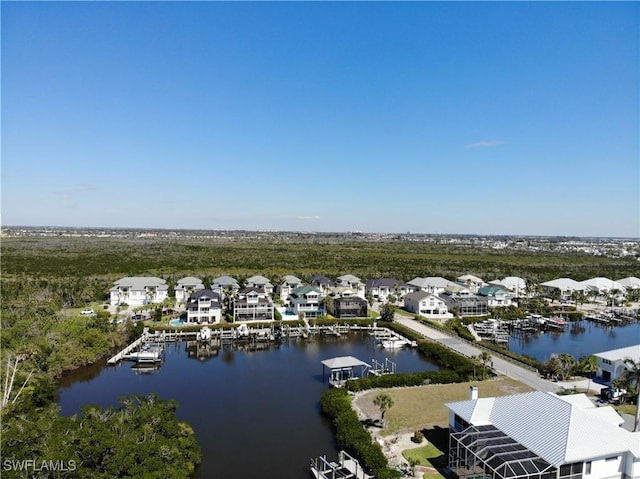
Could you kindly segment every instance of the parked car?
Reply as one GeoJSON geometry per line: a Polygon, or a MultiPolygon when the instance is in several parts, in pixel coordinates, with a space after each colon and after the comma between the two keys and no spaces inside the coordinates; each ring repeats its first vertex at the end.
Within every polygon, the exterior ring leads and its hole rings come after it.
{"type": "Polygon", "coordinates": [[[142,314],[135,314],[131,316],[131,320],[135,321],[139,321],[148,319],[148,317],[142,314]]]}
{"type": "Polygon", "coordinates": [[[93,309],[84,309],[86,310],[82,310],[80,314],[83,315],[91,315],[95,314],[93,309]]]}

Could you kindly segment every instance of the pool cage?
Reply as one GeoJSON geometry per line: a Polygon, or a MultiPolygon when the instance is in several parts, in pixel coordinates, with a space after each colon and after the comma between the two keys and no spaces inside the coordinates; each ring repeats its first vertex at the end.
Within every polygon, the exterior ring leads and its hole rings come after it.
{"type": "Polygon", "coordinates": [[[449,466],[459,479],[556,479],[558,469],[492,425],[482,426],[470,426],[460,432],[450,434],[449,455],[449,466]]]}

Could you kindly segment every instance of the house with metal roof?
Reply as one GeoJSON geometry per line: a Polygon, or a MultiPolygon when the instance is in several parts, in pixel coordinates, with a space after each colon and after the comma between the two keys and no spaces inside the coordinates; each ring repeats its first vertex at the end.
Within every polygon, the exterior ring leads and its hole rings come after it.
{"type": "Polygon", "coordinates": [[[205,289],[203,282],[199,278],[193,277],[186,277],[177,281],[175,289],[175,297],[178,302],[185,302],[190,294],[205,289]]]}
{"type": "Polygon", "coordinates": [[[421,290],[428,293],[437,294],[444,292],[447,288],[451,287],[457,283],[455,283],[442,277],[425,277],[427,278],[416,277],[407,283],[412,286],[417,290],[421,290]]]}
{"type": "Polygon", "coordinates": [[[446,302],[436,295],[421,290],[407,294],[404,298],[404,309],[415,314],[431,319],[440,320],[444,320],[452,318],[453,316],[448,310],[446,302]]]}
{"type": "Polygon", "coordinates": [[[583,394],[561,396],[540,391],[534,391],[510,396],[471,399],[448,404],[450,435],[448,465],[459,479],[631,479],[640,477],[640,432],[632,432],[622,428],[623,420],[611,406],[598,407],[583,394]]]}
{"type": "Polygon", "coordinates": [[[304,285],[293,290],[289,296],[289,301],[290,305],[287,309],[291,314],[298,315],[303,314],[305,318],[315,318],[325,314],[325,310],[322,301],[322,295],[321,291],[309,285],[304,285]]]}
{"type": "Polygon", "coordinates": [[[152,303],[162,303],[168,296],[168,286],[165,280],[157,277],[124,277],[114,283],[110,291],[110,304],[116,306],[127,304],[134,307],[152,303]]]}
{"type": "Polygon", "coordinates": [[[625,359],[630,359],[640,364],[640,343],[633,346],[606,351],[594,354],[597,360],[598,369],[596,375],[604,382],[609,383],[614,381],[620,377],[624,373],[627,368],[625,364],[625,359]]]}
{"type": "Polygon", "coordinates": [[[486,297],[487,301],[488,307],[497,307],[510,306],[512,303],[512,293],[510,292],[504,287],[500,285],[489,285],[478,289],[477,293],[479,296],[486,297]]]}
{"type": "Polygon", "coordinates": [[[489,284],[499,285],[504,287],[515,294],[517,298],[518,297],[526,295],[526,282],[523,278],[510,276],[512,277],[506,277],[501,280],[497,279],[489,282],[489,284]]]}

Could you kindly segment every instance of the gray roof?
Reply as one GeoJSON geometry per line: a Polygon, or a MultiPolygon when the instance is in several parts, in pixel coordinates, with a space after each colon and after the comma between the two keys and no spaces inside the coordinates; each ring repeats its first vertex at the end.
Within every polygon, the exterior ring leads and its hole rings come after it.
{"type": "Polygon", "coordinates": [[[156,277],[142,277],[125,277],[118,280],[114,283],[114,288],[121,287],[127,287],[134,290],[143,290],[148,287],[155,287],[161,290],[167,288],[166,281],[160,278],[156,277]]]}
{"type": "Polygon", "coordinates": [[[185,277],[177,281],[177,285],[188,285],[186,286],[197,285],[202,284],[202,280],[198,278],[194,277],[185,277]]]}
{"type": "Polygon", "coordinates": [[[431,296],[441,301],[442,301],[439,297],[433,294],[423,291],[417,291],[408,294],[404,296],[405,301],[407,299],[415,301],[420,301],[431,296]]]}
{"type": "Polygon", "coordinates": [[[441,277],[429,277],[423,278],[417,277],[407,283],[410,285],[416,286],[421,288],[425,287],[446,288],[455,284],[445,278],[441,277]]]}
{"type": "Polygon", "coordinates": [[[344,356],[342,357],[336,357],[321,361],[323,365],[331,369],[335,369],[350,368],[358,366],[369,366],[368,364],[352,356],[344,356]]]}
{"type": "Polygon", "coordinates": [[[640,433],[632,433],[619,427],[619,421],[612,421],[612,415],[603,413],[590,401],[580,401],[576,398],[566,399],[557,395],[540,391],[525,393],[493,398],[483,398],[446,404],[449,409],[473,425],[492,425],[551,464],[557,466],[630,451],[637,456],[640,446],[640,433]]]}
{"type": "Polygon", "coordinates": [[[238,285],[238,281],[234,278],[230,276],[226,275],[225,275],[212,279],[212,284],[216,285],[225,286],[236,286],[238,285]]]}

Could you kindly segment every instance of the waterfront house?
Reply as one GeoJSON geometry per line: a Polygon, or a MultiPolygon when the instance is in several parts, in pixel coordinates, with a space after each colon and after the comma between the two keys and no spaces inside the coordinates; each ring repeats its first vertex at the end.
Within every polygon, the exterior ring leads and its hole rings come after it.
{"type": "Polygon", "coordinates": [[[593,290],[597,291],[599,295],[607,295],[615,291],[621,294],[625,292],[625,287],[621,284],[608,278],[602,277],[595,277],[597,278],[592,278],[582,281],[581,284],[585,286],[589,290],[593,290]]]}
{"type": "Polygon", "coordinates": [[[315,318],[321,316],[325,313],[322,301],[322,295],[319,290],[309,285],[305,285],[297,288],[292,291],[289,297],[290,306],[287,308],[289,312],[295,315],[303,314],[305,318],[315,318]]]}
{"type": "Polygon", "coordinates": [[[233,311],[234,321],[270,321],[274,319],[274,306],[268,294],[259,288],[251,287],[247,287],[238,291],[237,297],[233,302],[233,311]]]}
{"type": "Polygon", "coordinates": [[[414,291],[414,287],[397,279],[391,278],[379,278],[368,280],[365,284],[366,295],[371,297],[380,302],[385,302],[391,295],[395,296],[396,301],[401,301],[404,296],[409,293],[414,291]]]}
{"type": "Polygon", "coordinates": [[[633,346],[606,351],[594,354],[597,360],[598,370],[595,377],[601,378],[602,382],[610,383],[619,378],[626,371],[625,359],[631,359],[637,363],[640,363],[640,343],[633,346]]]}
{"type": "Polygon", "coordinates": [[[624,421],[611,406],[598,407],[584,394],[560,396],[540,391],[536,391],[500,397],[478,398],[472,387],[472,399],[448,403],[450,432],[448,466],[458,479],[482,478],[491,479],[629,479],[640,477],[640,433],[620,428],[624,421]]]}
{"type": "Polygon", "coordinates": [[[269,279],[263,276],[259,275],[248,277],[244,284],[244,287],[251,288],[256,288],[261,289],[264,293],[270,297],[273,296],[274,288],[269,279]]]}
{"type": "Polygon", "coordinates": [[[355,291],[347,287],[332,287],[329,292],[330,301],[327,301],[327,311],[333,316],[340,319],[347,318],[354,318],[358,317],[365,318],[368,316],[368,304],[367,300],[357,295],[355,291]]]}
{"type": "Polygon", "coordinates": [[[200,279],[195,277],[186,277],[179,280],[175,288],[175,295],[176,301],[181,302],[185,302],[191,293],[206,289],[204,285],[200,279]]]}
{"type": "Polygon", "coordinates": [[[488,314],[488,301],[486,297],[479,296],[472,294],[468,294],[468,289],[464,288],[462,292],[456,292],[452,289],[448,289],[439,297],[446,302],[447,310],[462,317],[473,316],[482,316],[488,314]]]}
{"type": "Polygon", "coordinates": [[[336,286],[341,287],[348,287],[354,290],[358,296],[364,299],[366,298],[365,285],[359,278],[355,276],[350,274],[346,274],[341,276],[336,279],[336,286]]]}
{"type": "Polygon", "coordinates": [[[512,303],[512,295],[507,289],[502,286],[498,285],[492,285],[488,286],[481,287],[477,292],[478,296],[484,297],[487,299],[487,303],[488,307],[497,307],[510,306],[512,303]]]}
{"type": "Polygon", "coordinates": [[[498,285],[505,287],[508,290],[515,294],[515,298],[516,297],[526,296],[526,282],[523,278],[510,276],[500,280],[497,279],[489,282],[489,284],[498,285]]]}
{"type": "Polygon", "coordinates": [[[211,290],[205,289],[191,294],[188,298],[186,306],[187,312],[187,323],[207,324],[218,323],[221,321],[222,313],[222,306],[220,294],[211,290]]]}
{"type": "Polygon", "coordinates": [[[476,276],[470,274],[466,274],[456,278],[456,282],[469,288],[474,293],[478,291],[481,287],[486,286],[486,283],[480,278],[476,276]]]}
{"type": "Polygon", "coordinates": [[[557,279],[541,283],[544,295],[549,297],[555,295],[554,290],[559,290],[560,300],[563,301],[570,301],[573,291],[581,291],[586,293],[589,289],[586,285],[569,278],[559,278],[557,279]]]}
{"type": "Polygon", "coordinates": [[[288,303],[291,293],[297,288],[302,287],[302,280],[292,275],[285,275],[282,280],[282,281],[277,287],[277,291],[279,295],[281,300],[284,304],[288,303]]]}
{"type": "Polygon", "coordinates": [[[626,290],[633,289],[640,289],[640,279],[636,277],[625,277],[627,278],[623,278],[616,280],[617,283],[622,285],[626,290]]]}
{"type": "Polygon", "coordinates": [[[227,275],[223,275],[213,279],[210,289],[213,291],[218,293],[223,299],[227,293],[231,292],[232,297],[240,289],[240,285],[236,279],[232,277],[227,275]]]}
{"type": "Polygon", "coordinates": [[[427,277],[425,278],[417,277],[408,282],[409,285],[413,286],[416,291],[421,290],[425,292],[435,294],[437,295],[442,293],[448,288],[452,287],[455,283],[442,277],[427,277]]]}
{"type": "Polygon", "coordinates": [[[310,277],[310,284],[315,287],[319,289],[324,295],[328,294],[329,289],[333,287],[335,283],[331,279],[326,276],[320,274],[316,274],[310,277]]]}
{"type": "Polygon", "coordinates": [[[134,307],[141,306],[152,303],[162,303],[168,296],[168,287],[165,280],[157,277],[124,277],[114,283],[113,287],[110,290],[110,304],[116,306],[124,304],[134,307]]]}
{"type": "Polygon", "coordinates": [[[454,316],[449,312],[445,301],[433,294],[422,291],[417,291],[407,294],[404,298],[404,309],[415,314],[431,319],[440,320],[444,320],[452,318],[454,316]]]}

